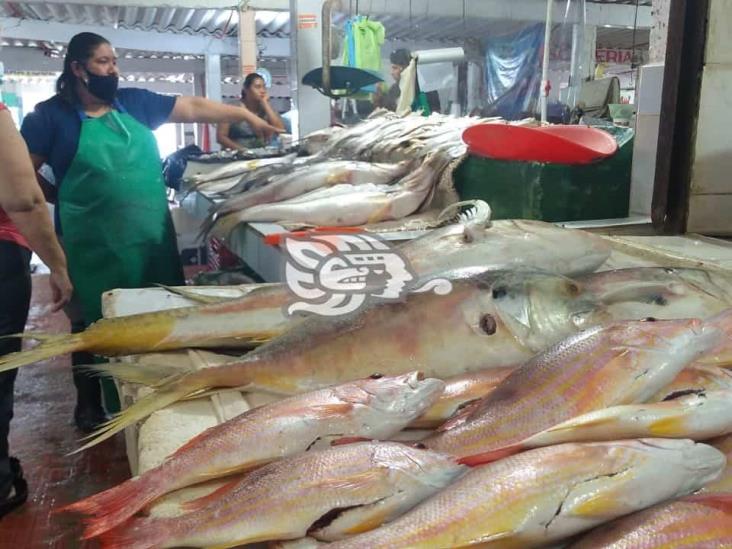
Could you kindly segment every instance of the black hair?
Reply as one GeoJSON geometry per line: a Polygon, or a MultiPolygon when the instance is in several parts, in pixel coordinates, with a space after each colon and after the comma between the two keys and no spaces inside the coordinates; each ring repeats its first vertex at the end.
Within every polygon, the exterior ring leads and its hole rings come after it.
{"type": "Polygon", "coordinates": [[[264,77],[258,73],[254,72],[247,75],[244,81],[242,89],[242,97],[244,97],[245,93],[249,90],[256,80],[261,79],[264,83],[265,81],[264,77]]]}
{"type": "Polygon", "coordinates": [[[390,62],[395,65],[401,66],[406,68],[410,64],[411,60],[411,54],[409,50],[405,49],[399,49],[391,53],[390,58],[390,62]]]}
{"type": "Polygon", "coordinates": [[[63,71],[56,83],[56,91],[65,101],[71,104],[77,103],[79,99],[76,92],[76,77],[72,70],[72,63],[77,62],[84,64],[92,57],[97,47],[103,44],[111,44],[108,40],[98,34],[87,32],[82,32],[74,36],[69,43],[65,57],[63,71]]]}

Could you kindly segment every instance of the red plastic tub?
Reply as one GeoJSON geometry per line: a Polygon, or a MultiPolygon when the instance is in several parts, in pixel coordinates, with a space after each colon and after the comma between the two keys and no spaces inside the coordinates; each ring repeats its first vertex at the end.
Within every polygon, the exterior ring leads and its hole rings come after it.
{"type": "Polygon", "coordinates": [[[584,165],[599,161],[612,156],[617,152],[618,146],[614,137],[605,131],[587,126],[559,125],[540,127],[525,127],[502,124],[480,124],[467,129],[463,134],[463,138],[471,154],[501,160],[576,165],[584,165]]]}

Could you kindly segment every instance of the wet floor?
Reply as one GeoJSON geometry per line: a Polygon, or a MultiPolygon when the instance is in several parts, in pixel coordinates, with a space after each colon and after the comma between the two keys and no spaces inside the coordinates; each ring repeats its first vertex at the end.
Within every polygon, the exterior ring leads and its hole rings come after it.
{"type": "MultiPolygon", "coordinates": [[[[128,478],[130,474],[121,434],[80,455],[66,456],[76,448],[80,435],[73,423],[73,410],[75,403],[75,392],[70,369],[70,358],[66,356],[34,364],[20,370],[15,389],[15,416],[11,424],[10,444],[11,454],[20,458],[29,486],[29,500],[24,506],[0,520],[0,549],[50,548],[59,549],[97,547],[96,543],[78,542],[80,528],[73,518],[50,514],[57,507],[110,487],[128,478]]],[[[35,275],[33,279],[33,297],[27,329],[52,333],[69,333],[68,323],[62,313],[46,314],[50,296],[47,275],[35,275]]]]}

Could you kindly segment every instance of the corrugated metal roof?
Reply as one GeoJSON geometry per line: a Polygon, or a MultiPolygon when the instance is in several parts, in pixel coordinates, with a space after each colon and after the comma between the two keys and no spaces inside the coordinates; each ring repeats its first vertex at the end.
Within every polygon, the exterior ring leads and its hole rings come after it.
{"type": "MultiPolygon", "coordinates": [[[[234,10],[210,9],[196,9],[169,7],[99,6],[92,5],[25,2],[1,2],[0,15],[46,21],[53,21],[74,24],[99,24],[116,28],[146,30],[215,36],[236,36],[238,31],[238,12],[234,10]]],[[[447,41],[454,41],[465,38],[464,30],[480,33],[485,30],[486,20],[468,18],[465,25],[461,17],[435,19],[421,16],[412,17],[379,16],[387,28],[389,37],[399,38],[447,41]]],[[[257,34],[264,37],[284,37],[290,34],[290,12],[256,11],[257,34]]],[[[605,3],[635,5],[637,0],[595,0],[595,3],[605,3]]],[[[651,6],[651,0],[641,0],[638,5],[651,6]]]]}
{"type": "MultiPolygon", "coordinates": [[[[189,34],[203,34],[211,36],[237,36],[239,18],[237,10],[203,9],[193,9],[169,7],[162,8],[142,8],[122,5],[113,7],[76,4],[70,4],[15,2],[1,2],[0,7],[0,16],[13,17],[44,21],[51,21],[74,24],[99,24],[116,28],[170,32],[189,34]]],[[[256,15],[257,34],[264,37],[277,37],[290,35],[290,16],[289,12],[258,11],[256,15]]]]}

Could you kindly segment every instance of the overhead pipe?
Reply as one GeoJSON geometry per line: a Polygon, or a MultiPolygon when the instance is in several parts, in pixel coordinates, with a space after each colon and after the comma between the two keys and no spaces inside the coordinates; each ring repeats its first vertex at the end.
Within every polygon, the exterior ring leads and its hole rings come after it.
{"type": "Polygon", "coordinates": [[[542,80],[541,84],[542,88],[540,92],[541,118],[542,124],[547,124],[548,112],[549,76],[549,69],[551,41],[553,10],[553,0],[547,0],[547,6],[544,45],[542,69],[542,80]]]}
{"type": "Polygon", "coordinates": [[[332,36],[331,27],[333,4],[336,0],[324,0],[322,12],[322,86],[326,95],[331,94],[331,64],[332,36]]]}

